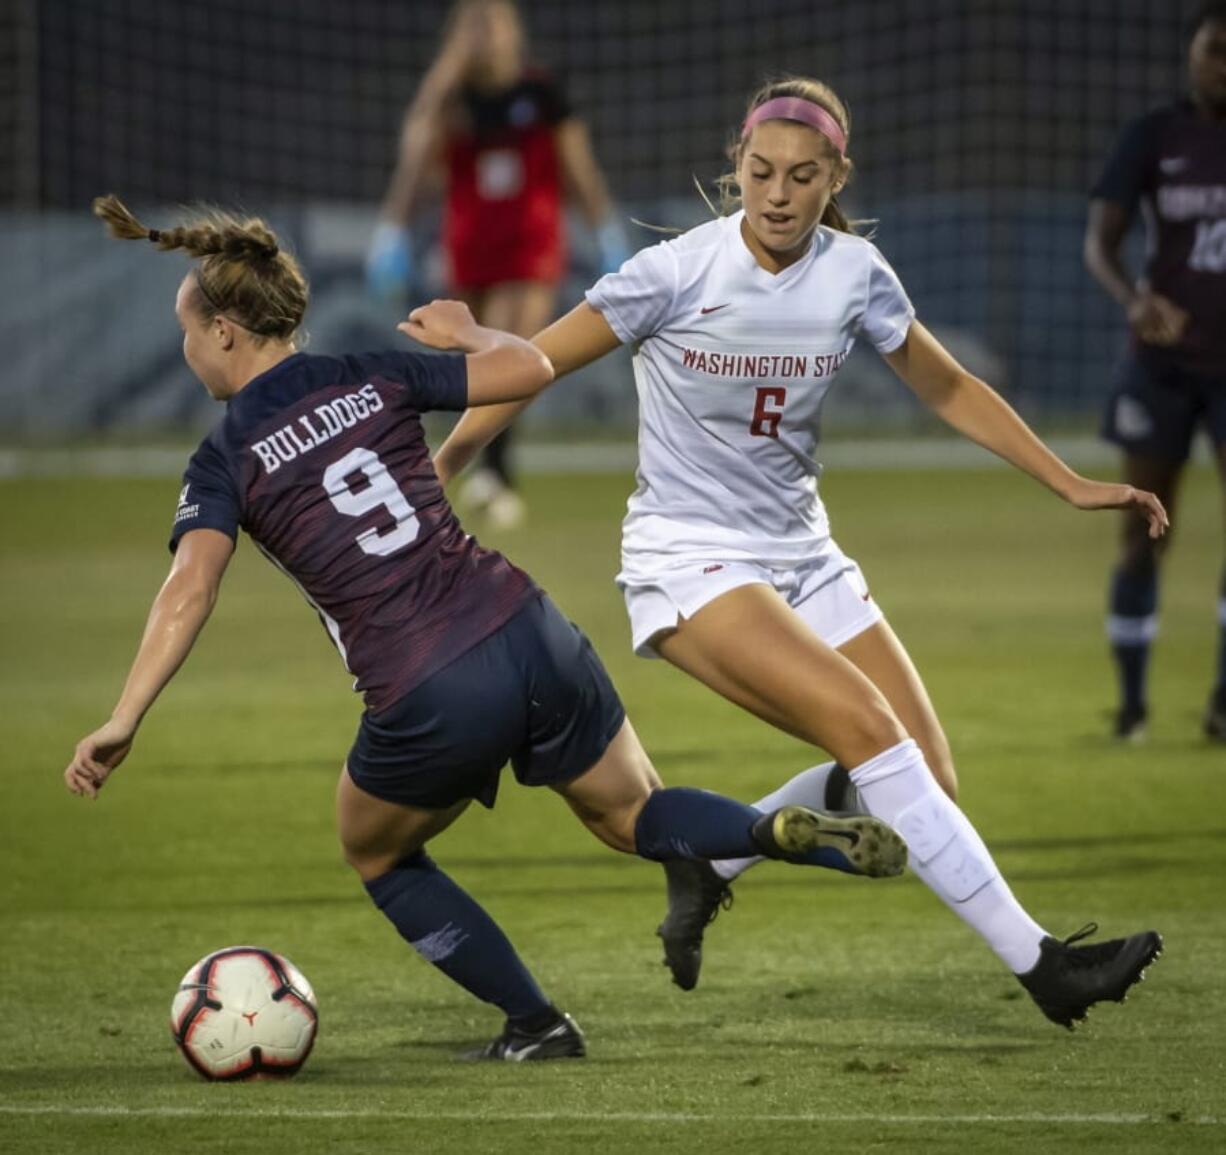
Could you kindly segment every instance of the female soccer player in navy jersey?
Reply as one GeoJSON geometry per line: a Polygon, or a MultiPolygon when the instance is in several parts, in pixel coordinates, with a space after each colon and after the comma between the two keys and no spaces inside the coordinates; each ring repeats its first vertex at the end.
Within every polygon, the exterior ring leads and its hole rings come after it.
{"type": "MultiPolygon", "coordinates": [[[[1088,269],[1125,311],[1133,339],[1105,415],[1102,434],[1124,450],[1124,476],[1131,485],[1155,491],[1170,510],[1174,505],[1180,478],[1198,428],[1203,426],[1212,441],[1226,500],[1226,2],[1205,5],[1192,26],[1189,53],[1190,92],[1188,98],[1146,114],[1125,128],[1092,192],[1084,252],[1088,269]],[[1120,247],[1139,206],[1145,209],[1147,256],[1143,275],[1135,280],[1121,261],[1120,247]]],[[[1107,627],[1119,675],[1121,698],[1114,729],[1119,738],[1142,739],[1148,715],[1146,677],[1150,645],[1157,628],[1158,564],[1166,543],[1148,537],[1144,520],[1128,510],[1123,517],[1120,556],[1111,581],[1107,627]]],[[[1226,742],[1226,574],[1224,570],[1217,607],[1218,667],[1203,721],[1208,737],[1226,742]]]]}
{"type": "MultiPolygon", "coordinates": [[[[480,323],[528,337],[553,318],[558,284],[567,269],[563,203],[569,191],[597,236],[604,272],[618,267],[628,252],[584,125],[553,76],[529,62],[525,32],[516,6],[506,0],[463,0],[454,7],[442,47],[405,114],[400,151],[367,264],[369,282],[383,296],[404,292],[412,270],[410,225],[436,172],[443,177],[443,241],[450,291],[470,304],[480,323]]],[[[482,468],[471,476],[460,495],[471,508],[484,508],[493,525],[513,526],[523,514],[509,459],[510,430],[505,431],[484,450],[482,468]]]]}
{"type": "MultiPolygon", "coordinates": [[[[954,777],[948,746],[918,673],[871,597],[858,567],[835,546],[817,488],[817,419],[822,399],[857,336],[865,337],[909,386],[949,424],[1031,475],[1078,509],[1135,508],[1158,537],[1166,527],[1165,512],[1153,494],[1079,477],[1054,456],[995,392],[960,367],[919,322],[898,279],[874,245],[853,233],[834,199],[848,178],[848,116],[836,94],[818,82],[795,78],[769,84],[754,96],[732,153],[743,209],[643,251],[588,291],[587,300],[535,338],[559,376],[631,342],[640,407],[638,488],[629,501],[618,581],[625,595],[636,651],[665,659],[766,721],[828,750],[847,771],[860,805],[898,830],[909,844],[912,870],[981,936],[1053,1020],[1071,1027],[1096,1000],[1121,998],[1161,948],[1154,931],[1085,947],[1052,938],[1021,908],[974,828],[953,801],[954,777]]],[[[727,881],[750,862],[670,869],[670,912],[660,930],[673,978],[688,990],[697,980],[703,929],[718,908],[727,881]]],[[[435,459],[440,478],[450,478],[520,405],[466,413],[435,459]]],[[[770,802],[826,799],[836,778],[827,764],[804,772],[771,796],[770,802]]]]}
{"type": "Polygon", "coordinates": [[[524,784],[552,786],[596,835],[613,848],[660,861],[757,853],[878,876],[902,872],[906,850],[897,835],[877,819],[835,817],[788,805],[767,814],[706,791],[662,788],[589,641],[521,570],[461,531],[431,465],[420,422],[422,411],[495,403],[532,394],[553,376],[549,361],[525,340],[477,326],[462,302],[439,302],[416,311],[399,327],[407,334],[468,355],[385,353],[335,358],[302,354],[294,343],[309,296],[304,276],[264,223],[220,214],[169,231],[148,230],[113,196],[94,203],[113,234],[204,258],[184,277],[175,302],[187,364],[228,412],[190,458],[173,523],[171,572],[154,603],[139,651],[111,720],[80,741],[64,775],[70,790],[93,798],[129,752],[142,718],[187,656],[212,609],[240,528],[308,597],[365,697],[366,710],[337,787],[338,827],[345,854],[374,901],[415,949],[467,990],[507,1013],[504,1032],[473,1057],[514,1060],[582,1056],[583,1034],[543,994],[501,931],[476,902],[440,871],[422,848],[476,799],[492,807],[505,762],[524,784]]]}

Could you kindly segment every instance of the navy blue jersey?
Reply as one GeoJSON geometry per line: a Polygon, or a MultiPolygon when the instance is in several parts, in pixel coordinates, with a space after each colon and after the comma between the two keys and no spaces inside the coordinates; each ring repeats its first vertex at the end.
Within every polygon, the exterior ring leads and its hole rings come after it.
{"type": "Polygon", "coordinates": [[[463,410],[468,383],[462,354],[381,353],[341,357],[295,354],[250,382],[229,401],[226,415],[196,450],[185,473],[171,540],[172,551],[185,533],[205,527],[236,537],[241,526],[268,558],[293,580],[316,610],[372,711],[389,707],[412,688],[494,632],[538,592],[530,578],[497,553],[482,548],[460,526],[438,483],[421,427],[420,414],[429,409],[463,410]]]}
{"type": "Polygon", "coordinates": [[[1145,356],[1168,360],[1196,373],[1226,374],[1226,122],[1215,122],[1203,116],[1189,100],[1146,114],[1126,127],[1090,196],[1117,203],[1132,211],[1140,204],[1144,212],[1148,236],[1145,278],[1155,291],[1172,300],[1191,315],[1183,342],[1169,349],[1144,346],[1145,356]]]}

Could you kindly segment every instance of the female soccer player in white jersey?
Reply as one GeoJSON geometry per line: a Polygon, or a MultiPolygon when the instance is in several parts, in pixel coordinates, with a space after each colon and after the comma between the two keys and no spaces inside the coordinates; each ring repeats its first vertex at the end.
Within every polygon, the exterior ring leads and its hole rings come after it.
{"type": "MultiPolygon", "coordinates": [[[[953,801],[954,777],[948,746],[925,689],[905,650],[870,597],[858,567],[835,545],[817,489],[816,426],[821,401],[857,337],[868,339],[909,387],[950,425],[1040,481],[1078,509],[1136,508],[1156,537],[1166,529],[1166,513],[1153,494],[1079,477],[1052,454],[993,390],[961,368],[919,321],[897,277],[875,247],[852,232],[835,199],[849,177],[847,112],[832,90],[818,82],[791,77],[768,85],[754,96],[732,152],[742,209],[643,251],[588,291],[586,301],[534,339],[561,376],[625,343],[635,345],[634,370],[640,405],[638,485],[625,520],[620,575],[638,654],[658,655],[768,722],[828,750],[848,772],[863,807],[905,836],[914,872],[981,935],[1052,1020],[1071,1027],[1097,1000],[1121,999],[1162,947],[1155,931],[1085,947],[1052,938],[1020,907],[974,828],[953,801]]],[[[702,931],[742,862],[672,872],[669,914],[660,930],[675,979],[687,988],[697,981],[702,931]]],[[[511,405],[467,412],[435,459],[441,480],[453,476],[519,407],[511,405]]],[[[805,772],[762,803],[826,796],[830,764],[805,772]]]]}

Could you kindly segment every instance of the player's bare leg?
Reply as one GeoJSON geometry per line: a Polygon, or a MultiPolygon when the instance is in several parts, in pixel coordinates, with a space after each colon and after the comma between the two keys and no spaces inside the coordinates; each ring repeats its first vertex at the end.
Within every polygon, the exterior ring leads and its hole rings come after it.
{"type": "MultiPolygon", "coordinates": [[[[948,742],[917,670],[891,627],[883,619],[838,648],[881,691],[911,737],[915,739],[943,790],[955,801],[957,781],[948,742]]],[[[666,866],[669,911],[657,931],[664,943],[666,962],[677,985],[688,991],[697,985],[702,961],[702,944],[707,926],[732,903],[731,885],[742,873],[765,860],[761,857],[702,863],[677,863],[666,866]]],[[[773,809],[787,803],[851,813],[863,812],[863,806],[844,766],[828,762],[803,770],[755,804],[759,809],[773,809]]]]}
{"type": "Polygon", "coordinates": [[[852,662],[820,641],[773,590],[761,584],[729,590],[656,641],[661,655],[730,700],[786,730],[830,751],[848,770],[868,810],[907,838],[912,869],[944,903],[973,928],[1020,980],[1047,1016],[1069,1027],[1096,1001],[1121,998],[1161,950],[1161,938],[1153,931],[1082,948],[1050,938],[1019,905],[972,825],[937,784],[915,742],[909,738],[881,692],[852,662]]]}
{"type": "Polygon", "coordinates": [[[838,652],[850,661],[871,681],[884,696],[905,730],[918,744],[931,771],[944,792],[953,800],[957,800],[958,782],[950,746],[925,686],[912,660],[888,622],[881,620],[839,647],[838,652]]]}
{"type": "Polygon", "coordinates": [[[337,827],[346,862],[356,871],[363,882],[376,878],[396,865],[399,861],[420,851],[428,841],[450,826],[470,804],[467,799],[446,810],[429,810],[397,804],[371,795],[356,786],[345,767],[339,777],[336,798],[337,827]]]}
{"type": "Polygon", "coordinates": [[[554,788],[566,801],[580,821],[599,839],[614,850],[630,854],[636,854],[635,826],[644,805],[652,792],[662,787],[662,782],[628,719],[610,743],[600,760],[579,777],[554,788]]]}

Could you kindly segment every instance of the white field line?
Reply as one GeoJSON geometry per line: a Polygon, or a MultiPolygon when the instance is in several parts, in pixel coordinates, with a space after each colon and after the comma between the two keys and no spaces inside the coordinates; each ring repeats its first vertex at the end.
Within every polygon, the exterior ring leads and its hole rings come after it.
{"type": "Polygon", "coordinates": [[[1175,1125],[1225,1126],[1226,1118],[1207,1116],[1182,1118],[1177,1123],[1167,1116],[1135,1113],[994,1114],[746,1113],[594,1112],[577,1111],[494,1113],[425,1110],[419,1111],[373,1108],[335,1109],[178,1107],[77,1106],[49,1104],[0,1103],[0,1115],[105,1118],[217,1118],[304,1121],[329,1119],[415,1121],[443,1120],[481,1123],[556,1122],[693,1123],[764,1122],[826,1124],[916,1125],[928,1124],[986,1126],[1005,1124],[1049,1126],[1078,1125],[1134,1126],[1143,1125],[1175,1125]]]}

